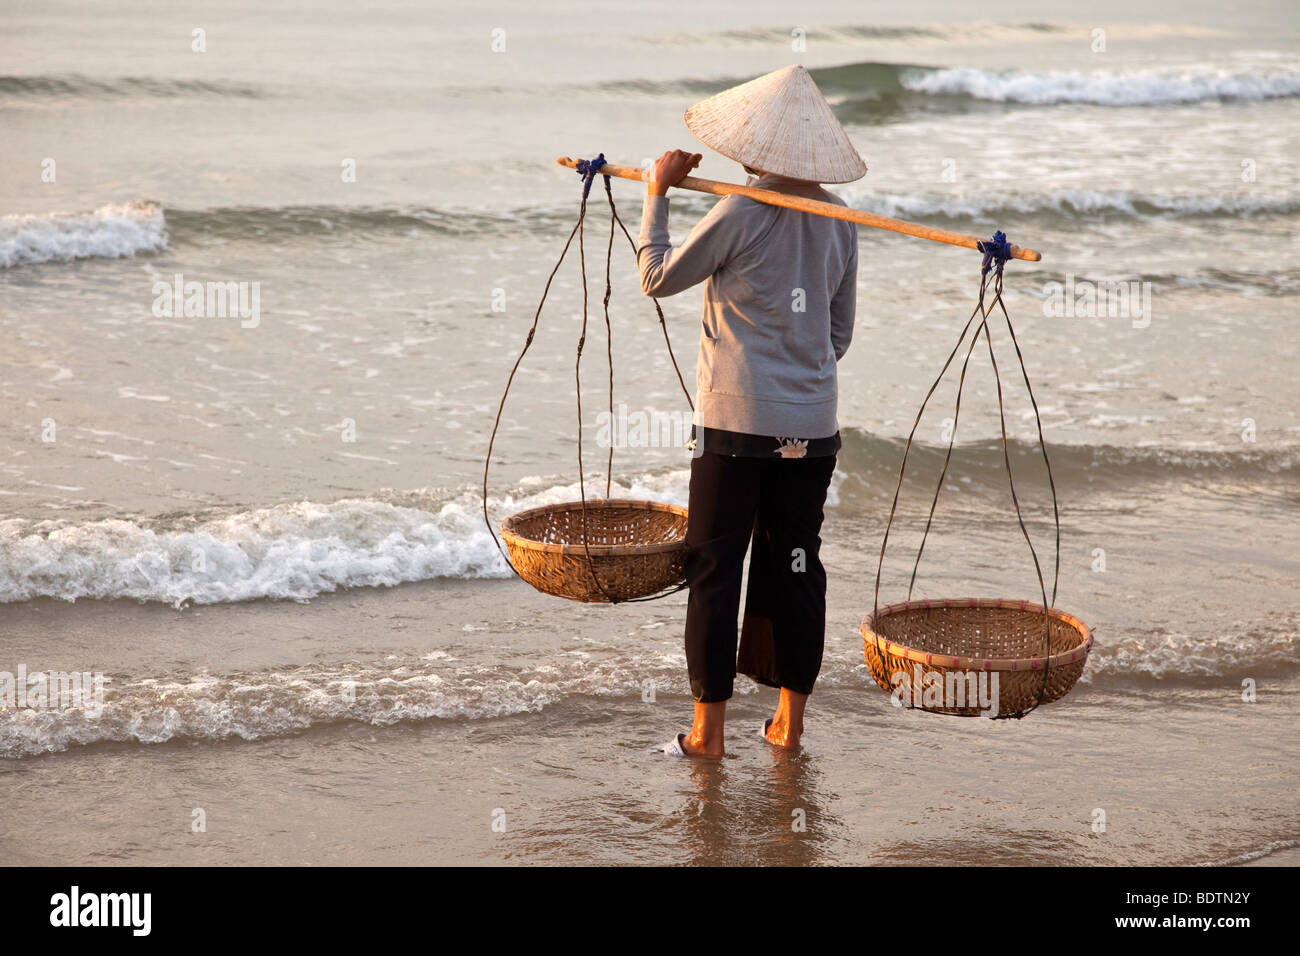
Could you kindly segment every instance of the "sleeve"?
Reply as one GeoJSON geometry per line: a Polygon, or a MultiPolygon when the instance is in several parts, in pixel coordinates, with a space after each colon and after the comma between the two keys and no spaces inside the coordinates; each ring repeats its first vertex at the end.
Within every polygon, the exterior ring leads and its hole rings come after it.
{"type": "Polygon", "coordinates": [[[841,282],[830,303],[831,337],[836,359],[841,359],[848,350],[852,337],[855,319],[858,255],[857,224],[851,224],[852,238],[849,257],[841,282]]]}
{"type": "Polygon", "coordinates": [[[706,279],[717,271],[736,253],[742,232],[727,221],[733,208],[732,197],[723,197],[694,228],[678,248],[671,247],[668,228],[668,197],[646,194],[638,247],[638,263],[643,293],[650,296],[663,297],[674,295],[706,279]]]}

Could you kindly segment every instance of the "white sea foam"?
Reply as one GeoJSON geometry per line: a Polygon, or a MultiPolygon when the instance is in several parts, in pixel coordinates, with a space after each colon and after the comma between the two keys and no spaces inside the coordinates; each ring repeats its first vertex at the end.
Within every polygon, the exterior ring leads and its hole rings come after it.
{"type": "MultiPolygon", "coordinates": [[[[77,524],[16,518],[0,521],[0,603],[49,597],[65,600],[127,598],[173,604],[211,604],[264,598],[305,600],[340,588],[386,586],[439,578],[491,578],[511,575],[483,523],[478,494],[467,492],[434,505],[433,510],[371,499],[347,499],[325,504],[305,501],[207,519],[189,518],[169,525],[118,518],[77,524]]],[[[685,502],[685,470],[611,487],[611,495],[685,502]]],[[[488,501],[494,524],[506,513],[579,497],[577,484],[549,486],[535,493],[488,501]]],[[[603,494],[603,483],[588,481],[588,496],[603,494]]]]}
{"type": "Polygon", "coordinates": [[[1300,645],[1296,641],[1293,623],[1284,620],[1276,626],[1258,627],[1241,631],[1223,631],[1210,638],[1203,635],[1155,632],[1115,639],[1099,638],[1091,653],[1080,682],[1143,679],[1177,682],[1181,681],[1216,680],[1231,675],[1260,675],[1288,671],[1300,666],[1300,645]]]}
{"type": "MultiPolygon", "coordinates": [[[[157,676],[107,676],[101,710],[16,708],[0,711],[0,759],[26,757],[102,742],[156,744],[180,738],[215,740],[234,738],[253,740],[299,733],[322,725],[349,721],[378,727],[433,719],[490,719],[537,712],[576,697],[639,698],[652,681],[659,695],[689,697],[679,630],[671,623],[662,631],[652,622],[639,628],[657,635],[635,649],[621,636],[603,645],[599,638],[584,640],[584,650],[544,654],[535,664],[517,656],[476,655],[477,641],[451,653],[440,650],[370,662],[329,662],[260,671],[157,676]]],[[[1237,638],[1206,641],[1150,639],[1098,645],[1091,654],[1081,686],[1144,674],[1178,684],[1209,677],[1294,669],[1296,663],[1293,644],[1244,633],[1237,638]]],[[[875,695],[877,689],[861,657],[860,642],[831,640],[818,685],[875,695]]],[[[739,680],[735,691],[742,696],[758,693],[757,684],[739,680]]],[[[471,627],[476,634],[494,627],[471,627]]]]}
{"type": "Polygon", "coordinates": [[[10,268],[20,264],[102,257],[115,258],[164,249],[168,242],[163,210],[158,204],[146,202],[126,202],[105,205],[89,213],[57,213],[46,215],[11,215],[0,217],[0,268],[10,268]]]}
{"type": "Polygon", "coordinates": [[[1292,839],[1271,842],[1258,849],[1220,860],[1207,861],[1196,864],[1197,866],[1211,867],[1239,866],[1269,856],[1273,854],[1300,847],[1300,841],[1292,839]]]}
{"type": "Polygon", "coordinates": [[[445,655],[385,662],[382,666],[360,664],[314,665],[262,672],[106,681],[102,711],[94,714],[77,707],[58,709],[14,708],[0,712],[0,760],[63,751],[71,746],[107,742],[160,743],[179,738],[254,740],[296,733],[317,725],[348,721],[380,726],[430,719],[486,719],[540,711],[571,696],[621,696],[641,694],[647,680],[654,680],[661,693],[688,694],[684,655],[654,651],[638,655],[622,654],[616,659],[593,662],[576,655],[563,655],[536,667],[460,662],[445,655]]]}
{"type": "Polygon", "coordinates": [[[899,80],[906,89],[931,94],[963,94],[982,100],[1039,104],[1077,103],[1110,106],[1137,106],[1192,103],[1219,100],[1259,100],[1300,95],[1300,75],[1290,70],[1230,70],[1207,67],[1191,67],[1184,69],[1141,70],[1128,72],[1071,72],[993,71],[975,68],[959,68],[906,72],[899,80]]]}

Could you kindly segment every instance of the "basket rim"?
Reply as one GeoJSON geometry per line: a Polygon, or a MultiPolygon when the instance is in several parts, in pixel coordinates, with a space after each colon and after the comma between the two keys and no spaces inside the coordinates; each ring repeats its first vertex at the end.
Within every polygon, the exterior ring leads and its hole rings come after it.
{"type": "Polygon", "coordinates": [[[1075,629],[1082,639],[1075,647],[1044,658],[984,658],[955,656],[924,651],[891,641],[875,632],[876,619],[918,608],[924,609],[962,607],[1014,608],[1043,614],[1043,605],[1025,600],[997,598],[957,598],[953,599],[925,599],[901,602],[880,607],[877,612],[866,614],[859,628],[865,640],[886,654],[933,666],[967,670],[1006,671],[1033,671],[1046,665],[1051,667],[1078,662],[1086,658],[1093,645],[1092,631],[1082,620],[1056,608],[1046,609],[1051,616],[1075,629]]]}
{"type": "MultiPolygon", "coordinates": [[[[510,546],[546,553],[585,555],[589,552],[594,557],[612,557],[666,553],[685,548],[685,540],[648,544],[590,545],[542,542],[511,531],[510,523],[546,513],[561,511],[582,511],[582,501],[568,501],[536,507],[503,518],[500,524],[501,535],[510,546]]],[[[644,499],[612,499],[595,498],[586,500],[586,506],[590,511],[614,506],[639,510],[667,512],[684,518],[688,518],[688,509],[678,505],[644,499]]]]}

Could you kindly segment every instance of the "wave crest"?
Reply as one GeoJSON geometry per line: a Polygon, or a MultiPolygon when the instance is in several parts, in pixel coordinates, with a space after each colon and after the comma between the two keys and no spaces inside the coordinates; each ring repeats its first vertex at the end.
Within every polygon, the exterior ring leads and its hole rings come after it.
{"type": "Polygon", "coordinates": [[[975,68],[904,71],[899,81],[905,89],[926,94],[962,95],[981,100],[1046,105],[1073,103],[1107,106],[1147,106],[1233,100],[1260,100],[1300,96],[1300,76],[1292,72],[1225,71],[1208,68],[1085,73],[1071,72],[993,71],[975,68]]]}
{"type": "MultiPolygon", "coordinates": [[[[123,598],[180,605],[225,603],[259,599],[305,600],[344,588],[389,586],[439,578],[503,578],[512,575],[483,523],[479,494],[466,492],[449,500],[426,502],[420,493],[411,496],[419,506],[369,498],[320,503],[305,501],[214,517],[187,516],[167,523],[117,518],[74,524],[13,518],[0,522],[0,604],[44,597],[66,600],[123,598]]],[[[613,497],[657,497],[684,503],[685,472],[674,472],[630,487],[612,486],[613,497]]],[[[551,487],[526,496],[489,499],[489,508],[497,514],[579,497],[576,483],[551,487]]],[[[595,479],[589,482],[588,497],[595,497],[604,489],[595,479]]]]}
{"type": "Polygon", "coordinates": [[[1041,216],[1070,220],[1114,214],[1140,219],[1164,219],[1271,216],[1293,215],[1300,211],[1300,199],[1294,196],[1226,195],[1145,195],[1126,192],[1067,189],[1044,195],[993,193],[985,195],[955,196],[868,193],[865,188],[851,188],[838,190],[853,208],[893,218],[1001,219],[1011,216],[1041,216]]]}
{"type": "Polygon", "coordinates": [[[54,213],[46,215],[9,215],[0,217],[0,268],[10,268],[22,264],[101,257],[114,258],[134,255],[140,252],[161,250],[167,246],[168,238],[162,206],[151,202],[134,201],[105,205],[89,213],[54,213]]]}

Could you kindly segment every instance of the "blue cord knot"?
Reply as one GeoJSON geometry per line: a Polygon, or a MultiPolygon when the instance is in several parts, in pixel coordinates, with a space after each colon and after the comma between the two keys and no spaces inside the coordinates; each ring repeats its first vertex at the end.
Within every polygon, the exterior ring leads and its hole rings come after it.
{"type": "Polygon", "coordinates": [[[984,254],[981,271],[981,275],[986,275],[996,262],[997,275],[1002,275],[1004,263],[1011,257],[1011,245],[1002,231],[998,229],[990,240],[982,240],[977,242],[977,249],[984,254]]]}
{"type": "MultiPolygon", "coordinates": [[[[583,190],[584,201],[588,196],[592,183],[600,168],[604,166],[606,162],[603,152],[591,160],[578,160],[575,170],[584,179],[583,190]]],[[[605,179],[608,184],[609,178],[606,174],[605,179]]]]}

